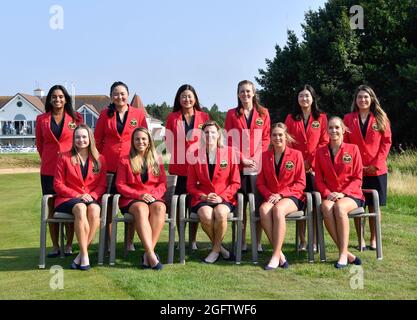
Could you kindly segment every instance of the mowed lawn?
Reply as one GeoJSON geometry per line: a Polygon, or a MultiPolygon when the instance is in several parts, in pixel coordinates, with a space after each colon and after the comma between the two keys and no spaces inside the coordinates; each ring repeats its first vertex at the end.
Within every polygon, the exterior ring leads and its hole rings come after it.
{"type": "MultiPolygon", "coordinates": [[[[119,233],[118,255],[115,267],[108,267],[108,256],[104,267],[97,267],[97,239],[91,251],[92,269],[88,272],[70,270],[71,257],[63,259],[47,259],[47,269],[38,270],[40,207],[41,198],[39,174],[0,175],[0,299],[206,299],[364,299],[417,299],[417,215],[416,210],[417,198],[413,196],[389,194],[389,206],[383,210],[383,237],[384,259],[378,262],[373,251],[359,253],[353,248],[357,244],[351,231],[351,251],[363,259],[363,289],[354,289],[358,284],[353,277],[358,276],[357,269],[336,270],[333,266],[338,252],[326,233],[327,262],[321,263],[316,255],[316,263],[308,263],[305,254],[296,255],[294,248],[294,224],[289,222],[284,250],[290,264],[289,270],[264,271],[262,267],[267,262],[271,253],[264,234],[263,239],[266,252],[260,256],[260,265],[252,265],[249,254],[244,254],[241,266],[223,260],[213,266],[199,262],[207,254],[208,240],[199,228],[199,249],[197,253],[188,256],[187,263],[168,265],[160,272],[138,269],[139,261],[143,251],[135,237],[137,250],[126,259],[122,258],[122,226],[119,233]],[[54,290],[49,287],[52,275],[49,268],[54,265],[61,265],[64,269],[64,290],[54,290]]],[[[157,251],[165,262],[167,249],[167,230],[165,227],[157,251]]],[[[226,243],[230,244],[230,231],[226,243]]],[[[73,248],[77,251],[76,240],[73,248]]]]}

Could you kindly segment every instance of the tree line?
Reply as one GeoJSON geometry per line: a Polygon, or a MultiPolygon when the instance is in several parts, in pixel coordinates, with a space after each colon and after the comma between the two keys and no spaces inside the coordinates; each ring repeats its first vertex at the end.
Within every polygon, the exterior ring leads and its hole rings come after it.
{"type": "Polygon", "coordinates": [[[291,112],[297,100],[298,89],[304,84],[311,84],[320,96],[319,107],[329,115],[337,115],[342,116],[350,111],[355,89],[362,84],[367,84],[374,89],[391,122],[394,144],[416,146],[417,129],[417,0],[329,0],[324,6],[316,11],[309,10],[305,15],[305,20],[302,26],[302,40],[298,39],[294,32],[289,30],[286,45],[282,48],[276,44],[276,56],[271,60],[266,58],[266,70],[260,69],[256,79],[262,88],[258,91],[262,103],[269,109],[272,122],[284,121],[286,115],[291,112]],[[363,9],[363,16],[359,10],[351,13],[351,8],[356,5],[363,9]]]}

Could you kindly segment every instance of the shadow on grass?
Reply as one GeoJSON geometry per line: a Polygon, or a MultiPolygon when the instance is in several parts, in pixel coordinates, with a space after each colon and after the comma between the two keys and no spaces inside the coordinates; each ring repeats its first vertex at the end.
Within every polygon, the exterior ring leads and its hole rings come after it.
{"type": "MultiPolygon", "coordinates": [[[[15,249],[0,249],[0,272],[13,271],[43,270],[38,268],[39,262],[39,256],[40,252],[39,248],[17,248],[15,249]]],[[[123,243],[121,242],[117,244],[116,253],[116,268],[137,268],[141,263],[142,256],[144,252],[143,247],[136,244],[136,251],[128,253],[127,257],[123,257],[123,243]]],[[[66,269],[70,269],[70,266],[73,260],[77,255],[79,251],[78,245],[74,242],[73,249],[73,254],[74,255],[62,258],[45,258],[45,270],[50,268],[55,265],[59,265],[66,269]]],[[[166,262],[168,254],[168,242],[161,242],[157,244],[156,251],[161,256],[162,263],[166,262]]],[[[91,267],[98,267],[97,261],[98,257],[98,244],[94,244],[89,248],[90,258],[91,267]]],[[[103,267],[109,267],[109,253],[105,252],[103,267]]],[[[179,253],[175,252],[175,258],[178,258],[179,253]]],[[[47,252],[51,249],[48,247],[47,252]]]]}

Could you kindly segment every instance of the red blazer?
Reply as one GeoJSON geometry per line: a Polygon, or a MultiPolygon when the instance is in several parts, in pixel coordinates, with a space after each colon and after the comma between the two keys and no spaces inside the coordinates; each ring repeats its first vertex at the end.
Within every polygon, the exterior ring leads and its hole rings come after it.
{"type": "Polygon", "coordinates": [[[217,149],[216,159],[216,163],[213,176],[213,181],[210,180],[209,171],[207,161],[200,161],[195,164],[190,164],[188,170],[187,191],[192,196],[191,205],[195,206],[199,203],[204,201],[200,199],[200,195],[207,195],[210,193],[215,193],[225,201],[230,203],[236,205],[235,195],[240,187],[240,175],[238,165],[238,159],[235,151],[229,147],[225,146],[217,149]]]}
{"type": "Polygon", "coordinates": [[[353,144],[343,143],[335,157],[333,166],[328,145],[317,150],[316,157],[316,162],[315,181],[317,189],[321,194],[322,198],[325,199],[331,192],[339,192],[364,200],[364,197],[362,191],[362,171],[363,169],[361,157],[358,147],[353,144]]]}
{"type": "Polygon", "coordinates": [[[147,128],[146,118],[144,113],[139,109],[129,105],[127,120],[121,136],[117,130],[117,118],[116,114],[110,118],[107,114],[108,108],[105,108],[100,114],[94,133],[98,151],[106,158],[107,164],[107,170],[110,172],[116,172],[118,164],[121,158],[129,154],[131,143],[131,135],[135,128],[139,127],[143,127],[147,128]]]}
{"type": "Polygon", "coordinates": [[[318,119],[316,121],[311,115],[308,121],[307,129],[304,128],[304,124],[303,120],[295,121],[290,114],[286,117],[285,123],[288,129],[288,133],[297,141],[291,144],[291,147],[302,152],[303,158],[305,160],[314,168],[315,153],[317,149],[328,144],[329,143],[329,139],[327,131],[327,117],[325,113],[321,113],[318,119]]]}
{"type": "MultiPolygon", "coordinates": [[[[200,132],[196,131],[192,134],[191,139],[187,140],[185,136],[185,129],[182,117],[182,111],[180,110],[175,112],[171,112],[168,116],[166,124],[166,142],[167,148],[171,155],[171,158],[168,169],[169,173],[174,175],[185,176],[187,175],[188,163],[186,157],[186,153],[190,146],[198,142],[200,138],[200,132]]],[[[203,124],[210,119],[209,115],[205,112],[194,110],[194,129],[201,129],[203,124]]]]}
{"type": "Polygon", "coordinates": [[[86,193],[91,195],[94,199],[100,203],[101,197],[105,192],[107,186],[106,171],[107,173],[106,163],[104,157],[100,155],[99,162],[100,160],[101,167],[99,172],[93,172],[93,161],[89,157],[88,172],[85,182],[83,179],[81,169],[79,164],[74,165],[71,161],[71,152],[67,152],[58,158],[54,182],[54,188],[57,194],[55,202],[55,208],[65,202],[77,197],[77,195],[86,193]]]}
{"type": "Polygon", "coordinates": [[[139,200],[140,195],[147,193],[152,195],[155,199],[164,201],[164,197],[167,187],[167,178],[162,160],[160,160],[160,173],[158,177],[154,175],[151,168],[148,168],[148,181],[144,183],[142,182],[140,174],[133,174],[131,166],[129,156],[122,158],[117,170],[116,181],[116,186],[118,191],[121,195],[119,206],[122,208],[128,206],[129,203],[134,200],[139,200]]]}
{"type": "Polygon", "coordinates": [[[306,184],[306,178],[303,158],[301,152],[286,146],[283,156],[280,170],[279,177],[276,176],[275,169],[275,157],[273,149],[268,150],[262,154],[262,169],[257,179],[257,188],[266,202],[272,194],[280,194],[284,197],[288,197],[293,196],[303,201],[305,200],[304,191],[306,184]]]}
{"type": "MultiPolygon", "coordinates": [[[[228,135],[228,145],[236,148],[240,153],[240,158],[242,161],[242,157],[249,158],[255,158],[256,163],[259,163],[262,157],[262,153],[268,149],[270,141],[270,130],[271,126],[269,112],[265,107],[263,116],[261,116],[254,107],[253,111],[253,118],[249,129],[247,126],[245,115],[237,116],[236,112],[237,108],[235,108],[228,111],[225,120],[225,129],[228,135]],[[255,130],[261,130],[260,132],[255,134],[255,130]]],[[[242,166],[239,167],[242,171],[242,166]]]]}
{"type": "Polygon", "coordinates": [[[349,128],[350,133],[346,132],[345,137],[345,141],[351,143],[356,144],[359,148],[364,166],[374,165],[377,169],[376,173],[371,175],[375,176],[382,175],[388,172],[387,163],[387,159],[392,142],[391,135],[390,123],[388,123],[385,132],[378,131],[376,128],[376,120],[374,114],[371,112],[365,139],[363,139],[360,128],[358,112],[353,112],[345,115],[344,120],[345,125],[349,128]]]}
{"type": "Polygon", "coordinates": [[[76,112],[76,119],[74,122],[69,114],[65,113],[63,130],[59,140],[56,139],[50,128],[52,112],[48,112],[41,115],[37,116],[36,123],[36,146],[41,159],[41,167],[40,174],[45,175],[54,176],[58,158],[61,153],[69,151],[72,146],[74,129],[83,122],[82,115],[76,112]]]}

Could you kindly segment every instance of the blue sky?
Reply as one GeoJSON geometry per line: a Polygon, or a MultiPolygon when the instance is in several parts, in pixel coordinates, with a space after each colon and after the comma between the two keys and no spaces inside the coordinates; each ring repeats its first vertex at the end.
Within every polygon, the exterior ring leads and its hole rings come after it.
{"type": "Polygon", "coordinates": [[[282,46],[286,43],[288,29],[293,30],[301,37],[304,14],[308,9],[316,10],[324,6],[325,0],[239,0],[171,0],[127,1],[93,0],[79,1],[71,0],[37,1],[15,0],[0,3],[0,33],[2,44],[0,59],[1,80],[0,95],[13,95],[19,92],[32,94],[37,84],[46,91],[54,84],[75,84],[77,94],[107,94],[112,83],[119,80],[128,84],[131,94],[137,91],[145,104],[166,102],[172,106],[176,91],[181,84],[188,83],[195,87],[201,103],[208,108],[215,103],[224,111],[236,105],[236,84],[245,78],[254,82],[260,68],[265,68],[265,59],[275,57],[275,44],[282,46]],[[50,21],[54,15],[49,12],[53,5],[61,5],[64,15],[63,30],[55,30],[50,27],[50,21]]]}

